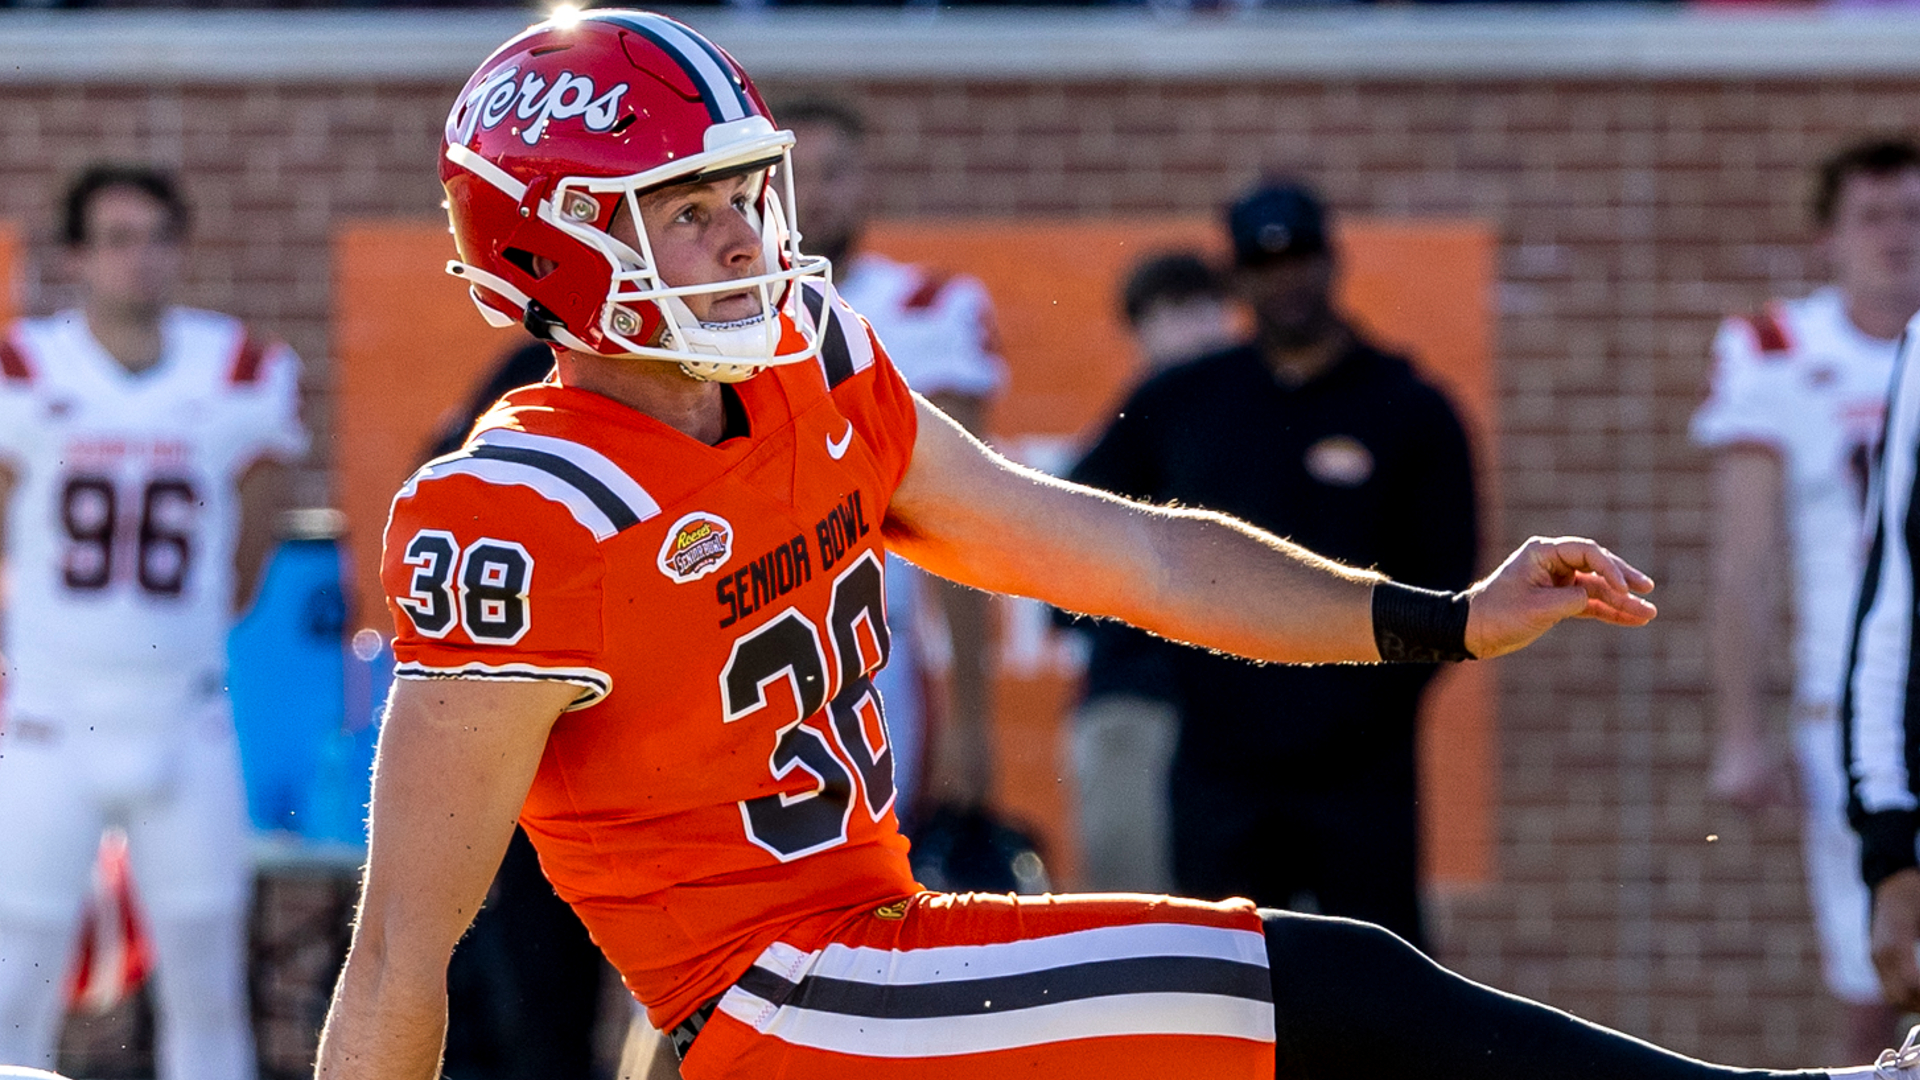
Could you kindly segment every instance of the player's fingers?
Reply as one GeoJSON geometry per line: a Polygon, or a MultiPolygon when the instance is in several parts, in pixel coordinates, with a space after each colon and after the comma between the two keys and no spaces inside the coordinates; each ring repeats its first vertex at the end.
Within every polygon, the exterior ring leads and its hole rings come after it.
{"type": "Polygon", "coordinates": [[[1535,546],[1535,557],[1552,575],[1556,581],[1566,580],[1581,572],[1598,573],[1620,592],[1628,592],[1624,576],[1612,559],[1608,558],[1597,543],[1576,537],[1543,538],[1537,537],[1530,543],[1535,546]]]}
{"type": "Polygon", "coordinates": [[[1609,588],[1603,578],[1592,574],[1579,574],[1574,576],[1576,584],[1581,586],[1587,597],[1585,607],[1579,616],[1625,626],[1638,626],[1646,624],[1658,614],[1657,607],[1640,596],[1609,588]]]}
{"type": "Polygon", "coordinates": [[[1650,577],[1600,544],[1585,540],[1576,540],[1576,547],[1590,564],[1589,571],[1600,574],[1614,587],[1622,592],[1645,593],[1652,590],[1654,583],[1650,577]]]}
{"type": "Polygon", "coordinates": [[[1650,577],[1593,540],[1576,537],[1535,538],[1542,546],[1542,552],[1558,575],[1582,572],[1597,574],[1619,593],[1646,593],[1655,586],[1650,577]]]}
{"type": "Polygon", "coordinates": [[[1629,611],[1609,604],[1603,601],[1590,599],[1587,606],[1577,617],[1590,619],[1624,627],[1639,627],[1647,624],[1656,615],[1649,604],[1646,611],[1629,611]]]}

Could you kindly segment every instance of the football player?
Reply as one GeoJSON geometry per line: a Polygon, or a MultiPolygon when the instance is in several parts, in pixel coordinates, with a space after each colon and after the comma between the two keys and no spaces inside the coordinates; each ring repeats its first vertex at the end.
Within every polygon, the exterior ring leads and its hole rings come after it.
{"type": "Polygon", "coordinates": [[[1791,567],[1794,664],[1791,744],[1796,762],[1807,878],[1828,988],[1845,1005],[1850,1050],[1881,1045],[1898,1020],[1883,1001],[1868,950],[1869,896],[1860,874],[1860,847],[1846,820],[1847,786],[1837,711],[1851,610],[1865,552],[1863,513],[1869,464],[1879,440],[1897,337],[1920,305],[1920,145],[1875,139],[1840,151],[1817,169],[1813,210],[1834,282],[1799,299],[1773,302],[1754,314],[1725,320],[1715,340],[1711,395],[1692,420],[1693,439],[1715,451],[1712,653],[1718,735],[1711,774],[1713,792],[1747,808],[1795,799],[1780,750],[1763,723],[1769,634],[1778,597],[1753,582],[1782,580],[1781,564],[1791,567]]]}
{"type": "MultiPolygon", "coordinates": [[[[460,451],[420,469],[395,498],[382,572],[398,626],[398,673],[376,770],[370,857],[355,935],[321,1043],[320,1077],[427,1080],[439,1066],[446,956],[478,905],[517,816],[540,851],[544,867],[696,1077],[1396,1077],[1765,1077],[1687,1059],[1450,975],[1391,935],[1361,923],[1165,897],[942,895],[916,886],[896,824],[890,746],[871,675],[889,656],[882,554],[891,547],[943,577],[1133,622],[1158,633],[1272,661],[1305,663],[1484,657],[1515,651],[1570,616],[1634,627],[1652,619],[1651,580],[1589,540],[1529,540],[1490,577],[1461,594],[1424,593],[1330,562],[1212,512],[1142,507],[1010,465],[905,388],[878,341],[826,285],[827,265],[798,248],[786,174],[789,144],[734,61],[689,28],[649,12],[599,10],[530,28],[485,60],[449,114],[442,166],[463,277],[486,316],[527,325],[556,344],[556,378],[506,395],[460,451]]],[[[1884,1075],[1920,1075],[1920,1034],[1884,1059],[1884,1075]]]]}
{"type": "Polygon", "coordinates": [[[225,642],[230,623],[266,552],[285,471],[273,463],[299,459],[308,443],[298,416],[298,360],[287,347],[252,335],[237,319],[169,302],[184,267],[187,209],[171,176],[147,168],[99,167],[83,172],[66,193],[62,233],[85,297],[78,308],[14,324],[0,340],[0,470],[11,489],[3,504],[9,577],[3,627],[10,668],[0,741],[0,1062],[52,1066],[62,1014],[64,981],[103,829],[125,829],[134,884],[155,956],[158,1074],[165,1080],[237,1080],[255,1075],[245,976],[245,919],[251,884],[242,784],[225,687],[225,642]]]}

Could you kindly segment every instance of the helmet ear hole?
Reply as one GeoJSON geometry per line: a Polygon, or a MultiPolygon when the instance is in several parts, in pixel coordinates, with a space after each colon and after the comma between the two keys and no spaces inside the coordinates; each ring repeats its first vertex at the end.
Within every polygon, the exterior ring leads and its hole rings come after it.
{"type": "Polygon", "coordinates": [[[543,279],[557,267],[555,260],[539,256],[524,249],[516,248],[506,248],[501,253],[503,258],[536,281],[543,279]]]}

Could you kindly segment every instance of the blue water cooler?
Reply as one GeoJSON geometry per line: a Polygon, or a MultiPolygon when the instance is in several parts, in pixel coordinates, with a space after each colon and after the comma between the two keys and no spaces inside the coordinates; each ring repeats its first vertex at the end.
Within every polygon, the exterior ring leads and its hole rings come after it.
{"type": "Polygon", "coordinates": [[[380,636],[365,631],[349,644],[343,584],[346,577],[340,541],[342,518],[337,511],[308,511],[285,514],[280,542],[268,562],[253,605],[228,637],[229,691],[238,735],[251,821],[258,830],[286,839],[327,846],[363,847],[379,701],[384,699],[393,662],[380,636]]]}

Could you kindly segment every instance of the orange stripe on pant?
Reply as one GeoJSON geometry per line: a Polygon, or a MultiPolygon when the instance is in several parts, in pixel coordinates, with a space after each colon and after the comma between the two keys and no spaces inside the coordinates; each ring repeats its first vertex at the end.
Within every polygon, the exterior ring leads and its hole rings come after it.
{"type": "Polygon", "coordinates": [[[1273,1018],[1261,922],[1246,900],[1219,904],[1124,894],[1030,897],[923,893],[894,905],[800,928],[768,949],[726,995],[681,1067],[688,1080],[734,1077],[836,1080],[865,1074],[923,1080],[1017,1076],[1025,1080],[1197,1076],[1215,1080],[1269,1080],[1274,1070],[1273,1018]]]}

